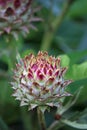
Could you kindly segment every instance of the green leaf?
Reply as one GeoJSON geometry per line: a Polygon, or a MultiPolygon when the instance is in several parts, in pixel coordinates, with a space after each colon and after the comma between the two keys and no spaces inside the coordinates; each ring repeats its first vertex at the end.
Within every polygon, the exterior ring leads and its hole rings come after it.
{"type": "Polygon", "coordinates": [[[72,78],[74,80],[78,80],[82,79],[87,78],[87,62],[86,62],[79,64],[75,64],[71,66],[70,67],[68,70],[67,75],[66,73],[66,78],[72,78]]]}
{"type": "Polygon", "coordinates": [[[70,65],[74,64],[80,61],[81,61],[81,59],[85,56],[87,56],[87,50],[83,50],[85,51],[75,51],[69,54],[68,55],[70,59],[70,65]]]}
{"type": "Polygon", "coordinates": [[[69,66],[70,60],[69,56],[67,55],[62,55],[60,56],[61,58],[61,64],[63,67],[68,66],[69,66]]]}
{"type": "Polygon", "coordinates": [[[78,129],[83,129],[81,130],[86,129],[87,130],[87,124],[82,124],[78,123],[75,121],[63,120],[61,120],[61,122],[67,125],[78,129]]]}
{"type": "MultiPolygon", "coordinates": [[[[79,80],[78,80],[69,85],[70,86],[66,89],[69,89],[70,93],[71,91],[73,95],[74,94],[76,90],[80,88],[82,86],[86,86],[87,84],[87,78],[79,80]]],[[[84,89],[84,88],[83,87],[83,89],[84,89]]]]}
{"type": "Polygon", "coordinates": [[[73,66],[71,65],[78,63],[76,62],[80,62],[83,57],[87,55],[87,50],[83,51],[76,51],[75,53],[75,51],[71,53],[69,53],[66,55],[60,55],[61,59],[61,65],[64,66],[73,66]]]}
{"type": "Polygon", "coordinates": [[[87,15],[87,0],[82,0],[84,1],[80,0],[76,0],[76,3],[75,1],[69,12],[69,16],[75,16],[73,17],[79,16],[83,16],[87,15]]]}
{"type": "Polygon", "coordinates": [[[78,99],[76,103],[78,104],[79,103],[86,102],[87,100],[87,78],[79,80],[78,80],[74,82],[67,87],[67,90],[74,95],[77,90],[80,89],[81,85],[83,88],[78,99]]]}

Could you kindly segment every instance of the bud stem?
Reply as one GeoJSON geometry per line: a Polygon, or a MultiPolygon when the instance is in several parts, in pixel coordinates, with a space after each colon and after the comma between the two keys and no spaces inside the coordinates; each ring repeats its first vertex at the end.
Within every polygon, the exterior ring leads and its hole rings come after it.
{"type": "Polygon", "coordinates": [[[39,123],[41,130],[46,130],[45,118],[43,113],[39,108],[38,106],[37,111],[39,123]]]}
{"type": "Polygon", "coordinates": [[[68,11],[73,3],[74,2],[76,1],[74,0],[67,0],[64,5],[62,13],[61,13],[59,17],[59,15],[52,21],[50,21],[50,24],[46,26],[45,34],[44,34],[42,42],[41,49],[42,50],[48,51],[50,49],[54,35],[56,32],[57,30],[58,32],[58,29],[63,21],[65,17],[68,12],[68,11]]]}

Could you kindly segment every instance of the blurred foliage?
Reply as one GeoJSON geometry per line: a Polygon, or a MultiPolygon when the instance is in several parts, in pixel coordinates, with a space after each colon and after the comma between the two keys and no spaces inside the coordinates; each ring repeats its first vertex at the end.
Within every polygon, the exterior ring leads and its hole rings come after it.
{"type": "MultiPolygon", "coordinates": [[[[38,31],[30,31],[30,33],[24,38],[20,35],[18,40],[6,35],[2,36],[0,36],[0,118],[0,130],[7,130],[8,128],[5,124],[3,128],[2,125],[5,121],[11,129],[14,130],[22,129],[27,130],[38,130],[38,127],[36,115],[36,109],[32,114],[29,112],[25,112],[25,109],[21,110],[20,106],[19,108],[19,103],[15,101],[13,97],[11,96],[12,92],[11,86],[10,83],[12,79],[12,69],[14,68],[16,60],[16,53],[19,52],[23,56],[31,52],[36,53],[40,50],[47,50],[51,55],[60,56],[61,58],[61,65],[64,66],[68,66],[68,70],[66,75],[65,76],[66,79],[72,79],[74,82],[67,88],[74,96],[74,94],[80,87],[84,87],[83,88],[81,92],[77,101],[70,111],[71,113],[75,111],[79,111],[81,112],[85,110],[86,108],[86,114],[87,112],[87,60],[87,0],[74,0],[70,6],[70,7],[65,15],[63,20],[61,20],[61,24],[57,27],[55,31],[53,31],[52,24],[55,20],[56,19],[60,18],[64,5],[67,1],[68,0],[49,0],[45,1],[41,0],[36,0],[36,5],[37,5],[41,6],[41,10],[35,15],[39,15],[39,16],[44,19],[43,20],[42,24],[41,22],[36,25],[38,29],[38,31]],[[45,41],[46,40],[50,43],[49,44],[48,48],[42,48],[45,41]],[[52,34],[47,36],[49,37],[45,37],[47,31],[51,33],[52,34]],[[50,36],[53,38],[49,41],[50,36]],[[23,121],[23,125],[21,127],[21,125],[23,121]],[[46,39],[44,40],[44,38],[48,38],[46,39]],[[32,124],[33,121],[33,126],[32,124]]],[[[54,119],[55,108],[51,109],[51,114],[47,114],[46,112],[47,122],[48,127],[49,125],[54,119]]],[[[75,130],[75,128],[68,127],[64,127],[64,130],[75,130]]],[[[83,120],[83,116],[78,121],[85,120],[87,124],[87,115],[83,120]]]]}

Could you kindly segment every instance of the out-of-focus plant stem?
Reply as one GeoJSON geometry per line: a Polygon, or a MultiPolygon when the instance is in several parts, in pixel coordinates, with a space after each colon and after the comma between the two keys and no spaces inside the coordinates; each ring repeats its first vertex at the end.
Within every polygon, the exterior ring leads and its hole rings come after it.
{"type": "Polygon", "coordinates": [[[46,126],[44,114],[39,108],[38,106],[37,111],[39,123],[41,130],[46,130],[46,126]]]}
{"type": "Polygon", "coordinates": [[[64,6],[63,10],[60,16],[57,16],[53,21],[53,22],[46,26],[48,27],[45,31],[45,33],[42,40],[41,50],[46,50],[47,52],[50,48],[53,38],[55,33],[58,29],[60,25],[65,17],[70,7],[75,0],[71,1],[73,0],[67,0],[67,1],[64,6]]]}

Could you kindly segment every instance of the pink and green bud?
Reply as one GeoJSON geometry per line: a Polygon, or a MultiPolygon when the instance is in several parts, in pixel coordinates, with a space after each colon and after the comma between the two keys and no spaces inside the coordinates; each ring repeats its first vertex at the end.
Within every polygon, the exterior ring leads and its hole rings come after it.
{"type": "Polygon", "coordinates": [[[15,81],[13,82],[12,83],[14,91],[13,97],[14,95],[18,101],[19,99],[21,103],[21,106],[26,105],[28,105],[29,109],[29,110],[34,108],[38,106],[49,106],[54,107],[52,106],[59,107],[62,97],[68,96],[72,95],[65,91],[67,85],[68,85],[73,81],[71,80],[64,80],[64,75],[66,72],[67,68],[62,68],[60,65],[60,57],[56,58],[52,56],[49,56],[47,52],[43,52],[39,51],[37,55],[30,54],[26,56],[22,59],[21,60],[20,56],[17,57],[18,61],[17,65],[16,63],[16,68],[14,71],[14,77],[15,81]]]}

